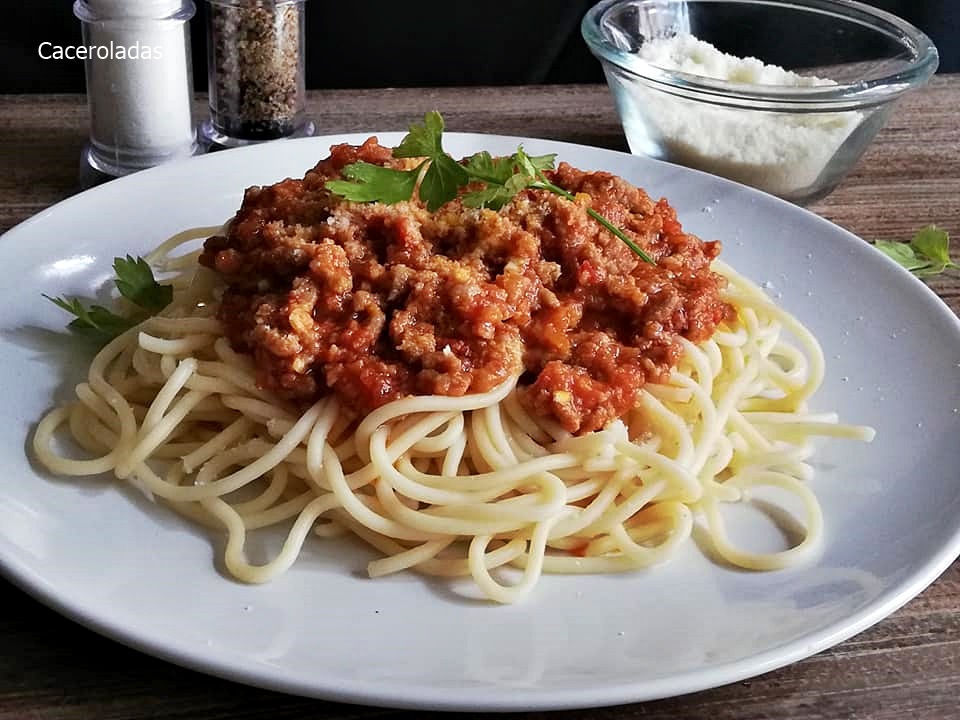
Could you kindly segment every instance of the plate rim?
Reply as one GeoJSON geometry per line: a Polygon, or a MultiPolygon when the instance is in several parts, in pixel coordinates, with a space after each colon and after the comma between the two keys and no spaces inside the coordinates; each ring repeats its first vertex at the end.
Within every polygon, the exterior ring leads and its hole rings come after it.
{"type": "MultiPolygon", "coordinates": [[[[653,700],[700,691],[744,680],[794,663],[839,644],[889,616],[931,585],[960,555],[960,519],[946,545],[911,571],[908,577],[857,610],[815,632],[802,635],[799,639],[736,660],[658,678],[586,688],[511,688],[510,693],[496,694],[475,686],[462,689],[456,698],[426,683],[402,689],[385,682],[381,691],[371,691],[371,684],[360,681],[346,687],[284,679],[280,673],[265,674],[259,665],[245,671],[239,662],[231,664],[209,654],[193,653],[162,641],[145,629],[130,628],[85,610],[83,604],[57,594],[55,585],[7,552],[0,546],[0,575],[23,592],[64,617],[100,635],[135,650],[188,669],[259,688],[332,701],[407,709],[433,710],[518,711],[579,709],[653,700]]],[[[711,181],[734,186],[800,212],[834,233],[841,233],[847,243],[866,243],[854,233],[811,211],[737,183],[702,172],[616,150],[552,139],[470,132],[445,132],[445,137],[468,143],[491,139],[507,143],[536,142],[593,153],[617,155],[638,166],[652,164],[709,177],[711,181]]],[[[196,156],[136,173],[75,194],[34,214],[0,234],[0,243],[9,243],[62,208],[89,202],[119,183],[150,182],[149,178],[190,169],[193,163],[209,162],[211,158],[271,153],[271,143],[236,149],[229,153],[196,156]]],[[[950,318],[960,340],[960,318],[932,289],[888,258],[876,252],[877,260],[898,270],[906,283],[908,277],[917,293],[922,287],[928,306],[933,299],[944,318],[950,318]]],[[[354,142],[359,137],[393,138],[403,131],[337,133],[282,142],[316,145],[321,143],[354,142]]]]}

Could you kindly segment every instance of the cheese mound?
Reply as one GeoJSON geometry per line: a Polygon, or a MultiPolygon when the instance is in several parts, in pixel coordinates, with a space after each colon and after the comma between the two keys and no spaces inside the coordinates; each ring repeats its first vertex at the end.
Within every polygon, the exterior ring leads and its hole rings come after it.
{"type": "MultiPolygon", "coordinates": [[[[823,184],[825,173],[831,173],[830,162],[863,118],[861,112],[776,112],[718,106],[663,93],[638,83],[622,89],[629,95],[629,111],[624,113],[624,129],[633,150],[732,179],[789,199],[807,196],[811,189],[823,184]]],[[[837,84],[832,80],[799,74],[754,58],[742,58],[724,53],[712,45],[691,35],[677,35],[673,37],[649,40],[640,48],[639,59],[659,68],[713,79],[758,86],[809,87],[837,84]]]]}
{"type": "Polygon", "coordinates": [[[687,34],[664,39],[654,39],[643,44],[639,54],[641,58],[652,65],[666,69],[714,79],[746,84],[801,87],[836,85],[835,81],[818,77],[801,75],[776,65],[769,65],[754,57],[741,58],[721,51],[711,44],[687,34]]]}

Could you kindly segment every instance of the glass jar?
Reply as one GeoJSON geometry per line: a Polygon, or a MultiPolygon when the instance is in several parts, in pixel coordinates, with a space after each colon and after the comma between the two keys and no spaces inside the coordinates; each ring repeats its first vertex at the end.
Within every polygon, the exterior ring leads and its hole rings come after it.
{"type": "Polygon", "coordinates": [[[312,135],[315,127],[306,118],[305,70],[304,0],[206,0],[207,17],[208,83],[210,118],[201,125],[201,134],[212,146],[231,147],[269,140],[312,135]]]}
{"type": "Polygon", "coordinates": [[[123,0],[76,0],[73,9],[82,26],[83,47],[77,49],[85,61],[87,98],[90,118],[90,138],[82,158],[90,169],[111,176],[119,176],[193,154],[196,148],[196,138],[191,113],[193,91],[188,23],[196,11],[192,0],[144,0],[134,3],[123,0]]]}

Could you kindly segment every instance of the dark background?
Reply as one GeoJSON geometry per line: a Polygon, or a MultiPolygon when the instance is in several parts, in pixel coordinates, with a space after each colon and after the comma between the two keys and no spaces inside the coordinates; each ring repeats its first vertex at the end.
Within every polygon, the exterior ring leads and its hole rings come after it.
{"type": "MultiPolygon", "coordinates": [[[[603,82],[599,63],[590,55],[579,33],[579,21],[594,0],[310,0],[307,4],[307,86],[311,88],[408,87],[603,82]]],[[[37,49],[43,40],[59,45],[81,44],[80,24],[73,14],[71,0],[34,0],[30,2],[6,2],[0,27],[0,93],[83,92],[83,61],[40,60],[37,49]]],[[[891,11],[916,25],[930,35],[941,53],[940,72],[960,72],[960,0],[868,0],[869,4],[891,11]]],[[[203,1],[197,0],[198,12],[192,23],[194,84],[198,90],[206,89],[206,61],[203,1]]],[[[789,43],[788,32],[781,41],[789,43]]]]}

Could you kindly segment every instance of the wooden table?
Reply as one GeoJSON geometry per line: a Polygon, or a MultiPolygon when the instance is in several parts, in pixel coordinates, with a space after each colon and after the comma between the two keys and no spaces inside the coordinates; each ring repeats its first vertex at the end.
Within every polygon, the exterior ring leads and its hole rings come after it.
{"type": "MultiPolygon", "coordinates": [[[[789,667],[744,682],[674,699],[592,711],[556,713],[556,717],[612,720],[678,718],[725,720],[753,718],[935,720],[960,716],[960,565],[956,563],[932,586],[891,617],[841,645],[789,667]]],[[[0,614],[0,720],[115,720],[150,717],[188,720],[239,719],[421,717],[425,714],[340,705],[280,695],[204,676],[142,655],[72,624],[0,579],[4,610],[0,614]]],[[[960,76],[946,76],[904,100],[857,168],[833,194],[811,209],[864,238],[903,239],[926,223],[935,222],[954,235],[954,260],[960,256],[960,76]]],[[[338,91],[310,93],[310,111],[320,134],[371,129],[402,130],[427,109],[439,108],[452,130],[536,136],[625,150],[625,142],[606,88],[598,86],[524,88],[338,91]]],[[[0,96],[0,232],[76,191],[79,152],[87,134],[86,107],[81,96],[0,96]]],[[[932,279],[929,285],[960,314],[960,274],[932,279]]]]}

